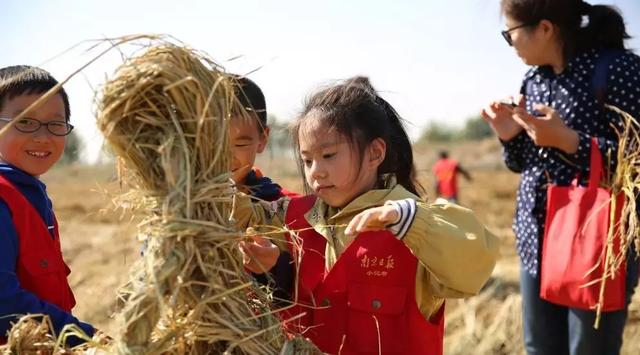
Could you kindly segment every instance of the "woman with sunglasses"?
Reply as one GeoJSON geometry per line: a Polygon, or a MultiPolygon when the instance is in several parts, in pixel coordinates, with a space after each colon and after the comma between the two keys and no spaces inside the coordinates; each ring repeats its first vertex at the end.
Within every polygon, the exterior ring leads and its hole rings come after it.
{"type": "MultiPolygon", "coordinates": [[[[523,302],[524,342],[527,354],[618,354],[622,344],[622,335],[628,310],[603,313],[599,329],[594,329],[595,312],[560,306],[540,299],[541,246],[546,213],[547,184],[568,185],[578,172],[587,177],[590,158],[591,137],[596,137],[602,156],[616,158],[617,138],[614,128],[622,123],[619,115],[605,108],[605,104],[614,105],[636,117],[640,117],[640,57],[625,49],[624,40],[629,38],[621,14],[610,6],[592,5],[580,0],[501,0],[501,8],[508,28],[501,34],[523,61],[532,67],[525,75],[517,102],[494,101],[483,112],[483,117],[498,136],[504,148],[504,157],[507,167],[521,176],[517,199],[517,208],[513,226],[521,265],[520,283],[523,302]]],[[[630,262],[627,269],[627,295],[629,300],[637,281],[637,262],[630,262]]],[[[613,160],[608,169],[616,167],[613,160]]]]}

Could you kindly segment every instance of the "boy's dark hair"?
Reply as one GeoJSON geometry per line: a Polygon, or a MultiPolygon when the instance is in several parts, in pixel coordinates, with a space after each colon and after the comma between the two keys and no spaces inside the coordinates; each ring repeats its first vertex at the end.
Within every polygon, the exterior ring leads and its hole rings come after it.
{"type": "MultiPolygon", "coordinates": [[[[58,81],[48,72],[40,68],[24,65],[19,65],[0,68],[0,110],[6,101],[21,95],[40,94],[44,94],[58,84],[58,81]]],[[[65,111],[65,121],[69,122],[70,116],[70,108],[67,93],[62,87],[59,92],[62,98],[65,111]]]]}
{"type": "Polygon", "coordinates": [[[624,40],[631,38],[626,31],[624,21],[621,14],[615,7],[604,5],[592,5],[582,0],[501,0],[501,9],[504,14],[524,24],[535,25],[546,19],[559,27],[565,61],[568,61],[576,55],[587,50],[604,48],[615,49],[625,49],[624,40]],[[582,21],[585,16],[586,26],[582,21]]]}
{"type": "Polygon", "coordinates": [[[242,107],[249,113],[253,112],[255,114],[262,132],[267,126],[267,118],[266,103],[264,95],[261,89],[256,83],[245,77],[232,75],[235,81],[235,93],[242,107]]]}
{"type": "Polygon", "coordinates": [[[439,157],[443,159],[449,158],[448,157],[449,155],[447,151],[445,150],[441,150],[439,153],[439,157]]]}
{"type": "MultiPolygon", "coordinates": [[[[382,138],[386,144],[386,157],[378,169],[378,175],[392,173],[396,175],[398,183],[414,194],[420,195],[424,190],[416,180],[413,159],[412,147],[408,136],[404,129],[401,118],[389,103],[379,96],[366,77],[355,77],[338,84],[319,91],[310,97],[298,119],[291,126],[292,141],[297,152],[299,149],[299,131],[302,121],[311,116],[320,119],[325,127],[335,129],[347,138],[351,145],[357,149],[361,158],[366,148],[375,138],[382,138]]],[[[299,169],[304,170],[300,155],[297,154],[299,169]]],[[[308,192],[309,188],[305,182],[305,188],[308,192]]]]}

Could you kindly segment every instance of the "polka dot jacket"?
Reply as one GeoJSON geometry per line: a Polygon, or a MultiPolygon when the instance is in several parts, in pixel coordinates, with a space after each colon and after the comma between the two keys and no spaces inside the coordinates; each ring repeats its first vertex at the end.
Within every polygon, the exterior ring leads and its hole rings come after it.
{"type": "MultiPolygon", "coordinates": [[[[622,121],[619,115],[609,110],[604,110],[603,103],[596,99],[593,76],[597,61],[603,51],[591,50],[578,55],[568,62],[564,71],[560,74],[555,74],[550,67],[532,67],[525,76],[521,90],[526,99],[526,108],[529,113],[536,115],[532,105],[539,103],[547,105],[555,109],[566,124],[578,132],[580,137],[578,151],[571,155],[554,148],[542,148],[534,145],[533,141],[523,132],[509,141],[503,142],[503,156],[508,169],[521,174],[521,178],[517,195],[517,206],[513,227],[516,237],[517,249],[524,267],[531,275],[536,276],[539,269],[540,254],[546,211],[546,191],[548,182],[560,185],[569,185],[579,171],[582,177],[588,177],[591,137],[596,137],[604,160],[608,161],[608,153],[614,159],[617,151],[617,137],[613,126],[620,126],[622,121]]],[[[606,78],[606,88],[604,94],[604,102],[618,107],[636,117],[640,117],[640,57],[628,51],[619,53],[609,61],[606,78]]],[[[611,159],[610,170],[615,166],[615,160],[611,159]]]]}

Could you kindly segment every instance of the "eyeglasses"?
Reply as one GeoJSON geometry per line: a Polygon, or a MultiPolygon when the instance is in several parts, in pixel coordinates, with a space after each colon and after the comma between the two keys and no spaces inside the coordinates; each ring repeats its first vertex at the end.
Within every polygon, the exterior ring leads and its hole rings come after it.
{"type": "MultiPolygon", "coordinates": [[[[21,118],[13,125],[17,130],[24,133],[33,133],[39,130],[42,126],[46,126],[47,130],[52,134],[56,136],[65,136],[71,133],[74,127],[74,126],[64,121],[56,121],[42,122],[36,119],[30,118],[21,118]]],[[[10,122],[13,120],[10,118],[0,118],[0,121],[10,122]]]]}
{"type": "Polygon", "coordinates": [[[501,34],[508,44],[509,46],[513,46],[513,42],[511,36],[511,32],[517,29],[525,27],[534,26],[536,25],[532,23],[526,23],[508,29],[503,31],[501,31],[501,34]]]}

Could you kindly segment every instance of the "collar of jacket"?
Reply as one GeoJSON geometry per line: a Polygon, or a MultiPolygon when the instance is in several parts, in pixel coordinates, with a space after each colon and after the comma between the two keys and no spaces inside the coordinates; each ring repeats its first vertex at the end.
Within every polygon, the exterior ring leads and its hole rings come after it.
{"type": "Polygon", "coordinates": [[[359,213],[367,209],[383,205],[387,200],[398,200],[408,198],[413,198],[420,200],[418,196],[416,196],[408,191],[396,182],[395,176],[388,174],[382,176],[380,184],[381,188],[371,190],[359,196],[341,209],[329,206],[325,203],[320,198],[316,199],[314,206],[305,214],[305,218],[309,224],[319,233],[326,237],[328,229],[337,227],[345,228],[341,224],[348,223],[350,219],[359,213]]]}

